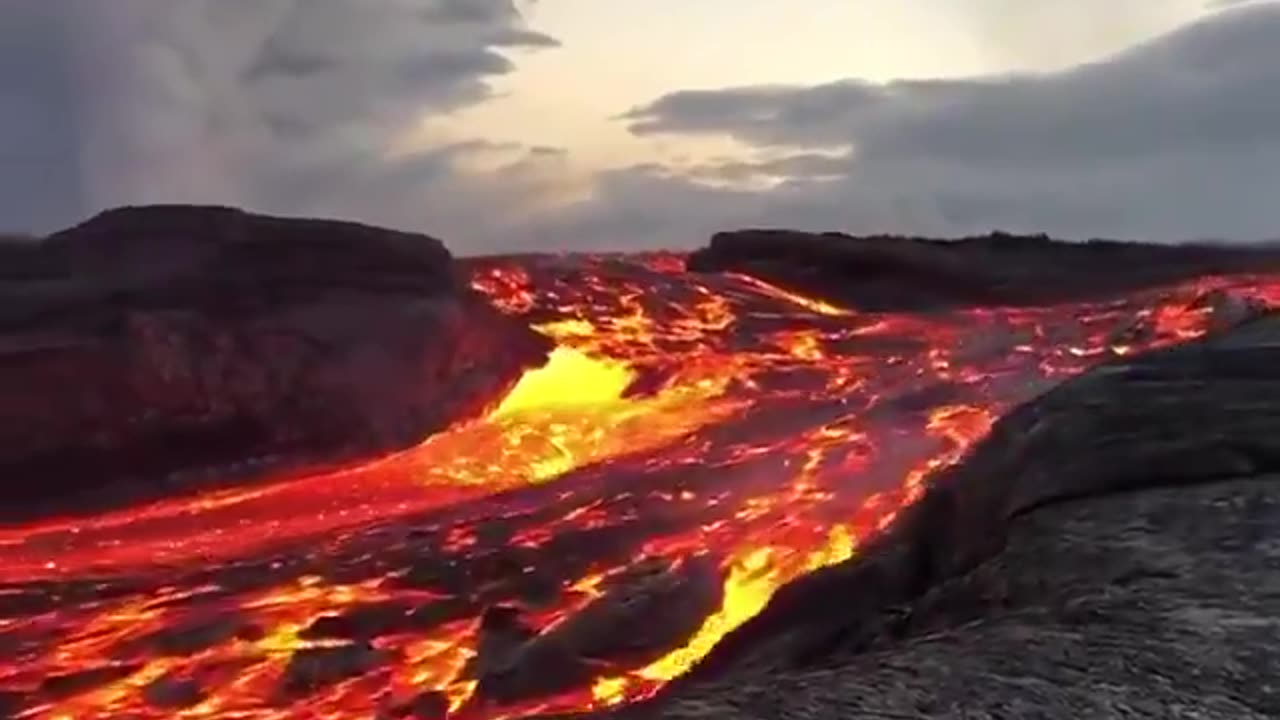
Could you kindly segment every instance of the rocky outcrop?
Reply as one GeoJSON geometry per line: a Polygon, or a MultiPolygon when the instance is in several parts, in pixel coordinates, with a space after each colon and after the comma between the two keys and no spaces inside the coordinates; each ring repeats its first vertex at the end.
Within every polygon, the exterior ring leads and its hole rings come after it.
{"type": "Polygon", "coordinates": [[[0,507],[7,518],[39,511],[53,501],[66,511],[69,495],[127,496],[179,491],[206,480],[192,469],[215,468],[209,477],[230,478],[248,461],[290,465],[331,461],[404,447],[494,401],[523,371],[545,359],[546,343],[527,328],[504,318],[468,288],[443,244],[432,238],[342,222],[272,218],[226,208],[162,206],[113,210],[36,243],[0,244],[0,470],[0,507]]]}
{"type": "Polygon", "coordinates": [[[626,573],[606,584],[601,597],[587,604],[582,610],[539,635],[528,631],[521,623],[517,613],[489,612],[481,624],[481,641],[466,674],[477,679],[476,696],[483,701],[514,702],[568,691],[591,680],[601,667],[612,663],[642,665],[660,658],[692,637],[707,616],[716,610],[723,600],[721,579],[714,565],[703,558],[692,558],[673,569],[659,563],[626,573]]]}
{"type": "Polygon", "coordinates": [[[1280,717],[1280,536],[1280,317],[1267,315],[1214,338],[1099,368],[1006,415],[964,461],[944,474],[921,502],[850,562],[807,577],[780,591],[766,611],[731,636],[691,676],[674,685],[662,703],[625,712],[674,718],[1088,718],[1181,717],[1237,719],[1280,717]]]}
{"type": "Polygon", "coordinates": [[[1280,269],[1280,248],[1258,246],[1198,245],[1159,245],[1099,240],[1077,243],[1058,242],[1044,235],[1022,236],[1003,233],[953,240],[884,236],[853,237],[837,233],[814,234],[782,230],[745,230],[715,234],[708,247],[691,254],[689,269],[704,272],[741,272],[786,288],[866,310],[919,311],[961,305],[1037,305],[1093,298],[1215,274],[1236,274],[1280,269]]]}

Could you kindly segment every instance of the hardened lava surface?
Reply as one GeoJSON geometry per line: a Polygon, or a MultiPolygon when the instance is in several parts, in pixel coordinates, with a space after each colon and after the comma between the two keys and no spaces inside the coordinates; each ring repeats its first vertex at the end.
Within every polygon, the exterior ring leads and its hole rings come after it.
{"type": "Polygon", "coordinates": [[[681,255],[499,258],[470,263],[473,287],[556,342],[556,351],[480,419],[458,423],[407,451],[324,472],[258,479],[253,484],[88,516],[0,527],[0,715],[22,718],[500,718],[595,710],[649,698],[704,657],[719,640],[759,612],[778,588],[796,577],[844,560],[923,492],[931,472],[957,461],[1003,412],[1063,379],[1111,359],[1200,336],[1211,327],[1214,290],[1280,301],[1280,281],[1262,277],[1209,277],[1096,301],[1039,307],[963,309],[912,314],[870,313],[835,307],[738,274],[688,274],[681,255]]]}

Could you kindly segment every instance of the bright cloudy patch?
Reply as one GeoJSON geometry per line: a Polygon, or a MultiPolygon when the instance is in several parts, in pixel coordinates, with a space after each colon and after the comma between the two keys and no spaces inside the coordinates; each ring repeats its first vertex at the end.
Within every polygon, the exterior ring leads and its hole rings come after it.
{"type": "Polygon", "coordinates": [[[809,87],[777,86],[674,92],[625,114],[633,132],[644,136],[727,136],[764,152],[789,153],[797,171],[767,192],[710,191],[697,173],[671,173],[648,165],[604,177],[597,199],[547,223],[564,223],[563,235],[583,238],[586,245],[624,240],[667,245],[701,244],[708,229],[744,225],[952,234],[1000,228],[1080,236],[1126,236],[1167,240],[1214,236],[1249,238],[1274,236],[1280,228],[1270,195],[1280,182],[1280,84],[1274,81],[1280,62],[1280,6],[1268,2],[1230,10],[1108,58],[1060,72],[935,81],[904,81],[876,84],[852,80],[809,87]]]}
{"type": "MultiPolygon", "coordinates": [[[[769,190],[799,179],[816,180],[836,180],[846,175],[850,159],[850,152],[839,148],[825,151],[818,150],[806,152],[759,152],[748,158],[718,158],[711,161],[688,166],[672,172],[673,176],[683,176],[709,185],[735,188],[769,190]]],[[[655,165],[649,170],[660,173],[667,169],[655,165]]]]}

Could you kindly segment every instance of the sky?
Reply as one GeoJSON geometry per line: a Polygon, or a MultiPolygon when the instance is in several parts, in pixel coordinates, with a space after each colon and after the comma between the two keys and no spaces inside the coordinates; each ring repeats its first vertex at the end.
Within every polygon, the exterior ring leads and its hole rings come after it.
{"type": "Polygon", "coordinates": [[[757,227],[947,235],[1003,230],[1168,241],[1204,238],[1245,240],[1280,237],[1280,2],[1211,0],[230,0],[0,0],[0,230],[46,234],[116,205],[172,202],[229,204],[275,214],[338,217],[429,233],[458,253],[698,247],[716,230],[757,227]]]}

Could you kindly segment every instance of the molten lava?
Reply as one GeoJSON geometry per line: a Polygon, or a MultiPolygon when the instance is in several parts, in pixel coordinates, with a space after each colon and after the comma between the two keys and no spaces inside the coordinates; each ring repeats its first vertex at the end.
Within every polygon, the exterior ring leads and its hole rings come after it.
{"type": "Polygon", "coordinates": [[[679,255],[477,261],[473,284],[504,312],[524,319],[558,344],[545,366],[530,371],[486,417],[461,423],[404,452],[337,470],[259,480],[251,485],[81,518],[56,519],[0,529],[0,707],[9,698],[21,718],[217,718],[510,717],[596,709],[647,698],[702,659],[723,637],[759,612],[778,588],[801,575],[849,559],[862,539],[886,527],[904,505],[919,498],[933,473],[957,461],[1008,408],[1097,363],[1200,336],[1212,318],[1198,298],[1219,288],[1280,302],[1280,282],[1270,278],[1210,278],[1108,300],[1040,308],[982,308],[920,315],[855,313],[741,275],[689,275],[679,255]]]}

